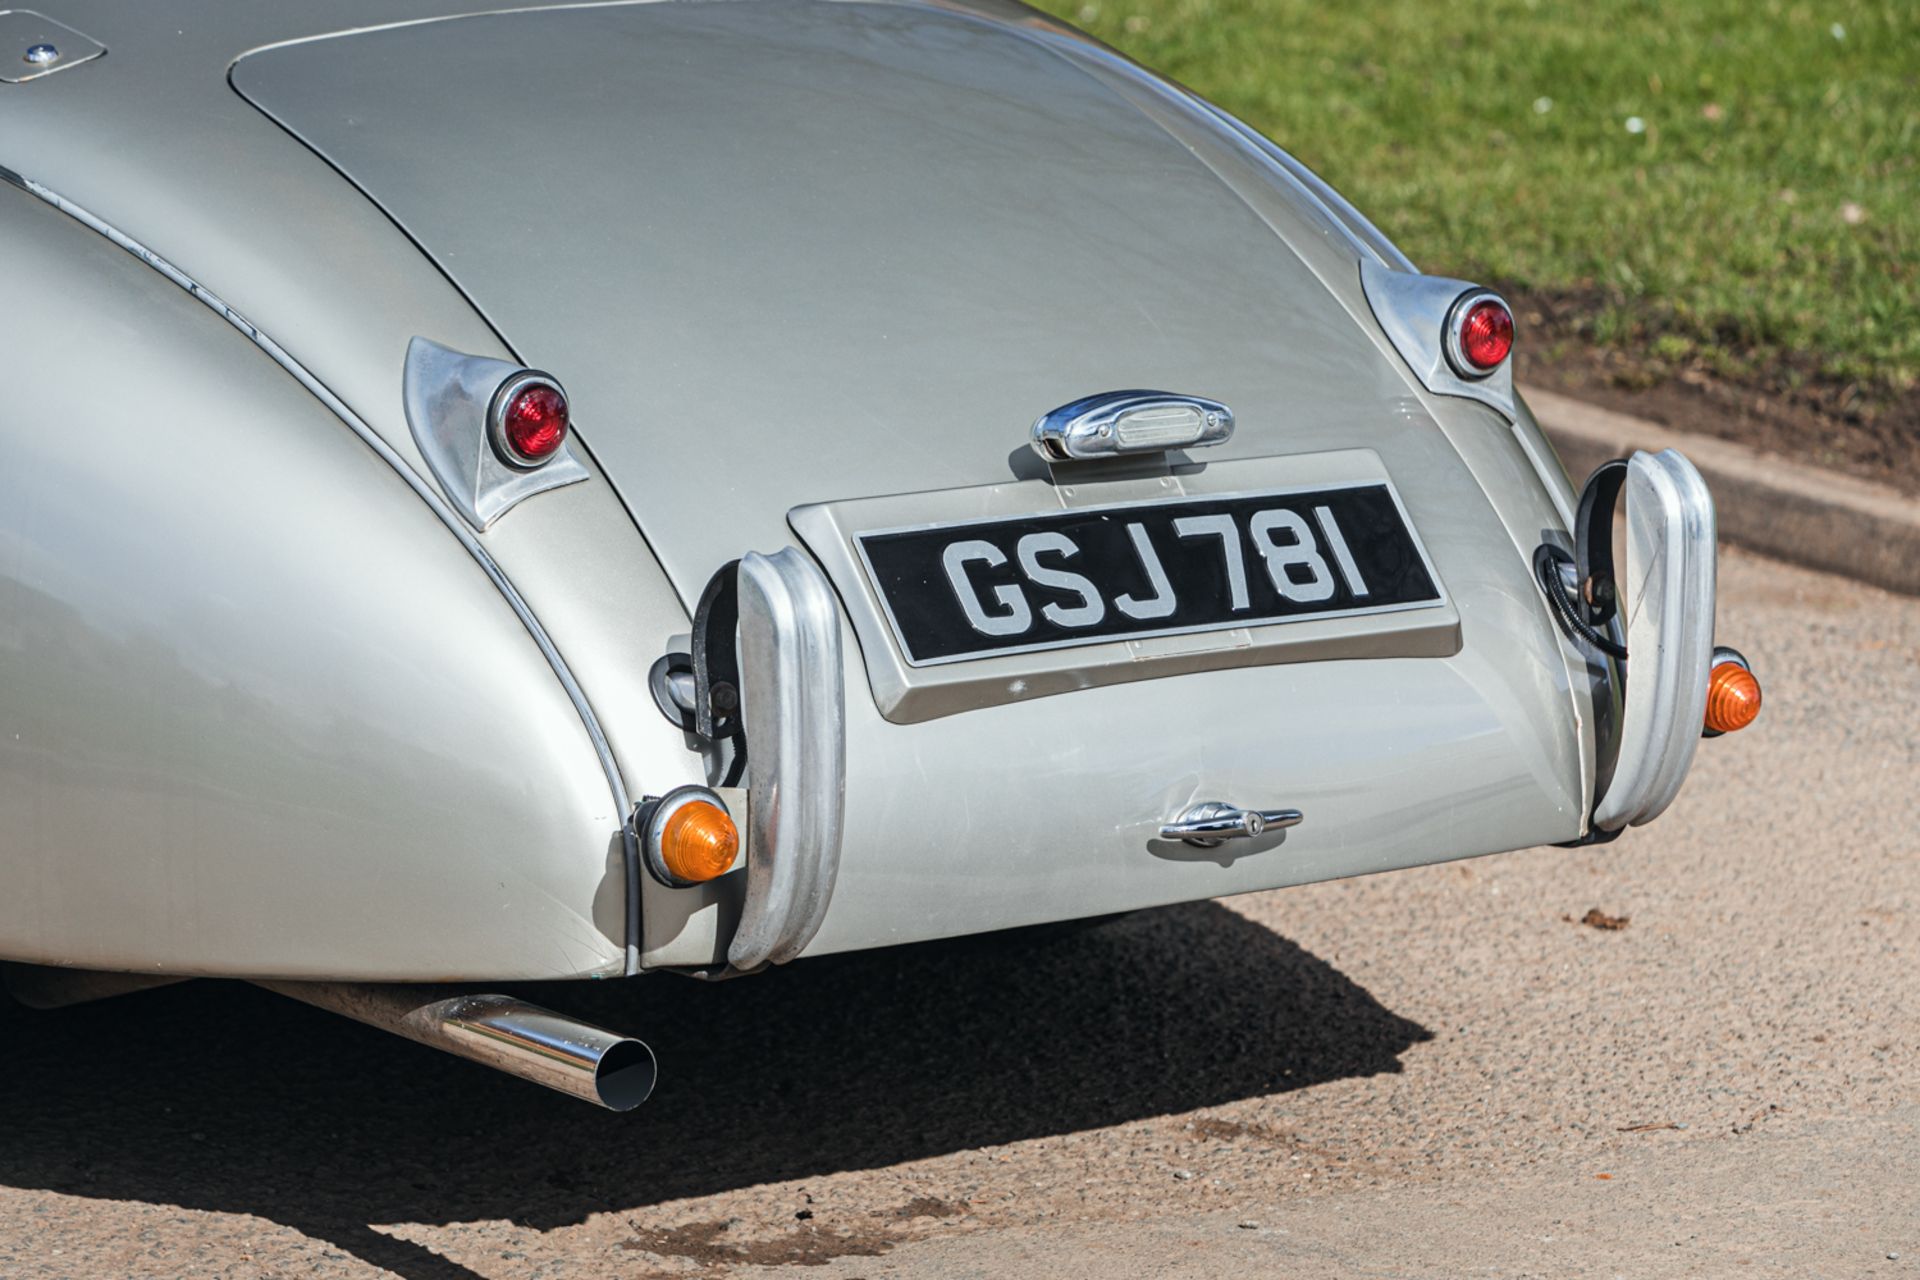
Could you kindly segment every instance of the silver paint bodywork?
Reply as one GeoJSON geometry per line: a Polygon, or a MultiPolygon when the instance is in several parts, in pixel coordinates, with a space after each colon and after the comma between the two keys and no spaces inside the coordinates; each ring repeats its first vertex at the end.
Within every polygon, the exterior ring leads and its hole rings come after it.
{"type": "Polygon", "coordinates": [[[0,314],[0,343],[21,369],[75,369],[55,402],[10,397],[0,539],[0,821],[8,852],[0,925],[8,959],[167,971],[375,976],[401,965],[426,975],[480,976],[499,960],[501,921],[526,932],[521,961],[573,976],[607,972],[623,961],[625,875],[606,838],[616,811],[584,725],[537,646],[494,585],[399,478],[301,387],[166,279],[56,210],[10,188],[0,189],[0,250],[32,305],[0,314]]]}
{"type": "Polygon", "coordinates": [[[1567,530],[1574,495],[1529,413],[1436,392],[1377,321],[1362,274],[1409,270],[1375,230],[1268,144],[1090,41],[1016,5],[789,0],[537,7],[474,17],[447,0],[352,1],[314,9],[71,0],[49,14],[113,48],[83,75],[43,77],[0,97],[0,164],[30,185],[0,186],[0,241],[34,302],[0,314],[0,347],[61,388],[54,431],[8,379],[0,531],[0,958],[137,970],[321,979],[542,978],[757,963],[1194,899],[1580,837],[1587,828],[1610,673],[1559,636],[1528,575],[1532,547],[1567,530]],[[908,668],[848,542],[856,530],[1345,478],[1390,480],[1446,591],[1443,607],[908,668]],[[743,634],[753,798],[747,868],[687,890],[647,878],[622,833],[634,801],[711,778],[706,759],[653,705],[647,668],[683,640],[708,577],[750,552],[764,569],[753,616],[805,618],[806,659],[743,634]],[[559,376],[576,411],[579,480],[465,521],[410,426],[402,376],[414,341],[559,376]],[[1027,446],[1035,414],[1104,387],[1177,386],[1232,406],[1238,430],[1203,453],[1047,466],[1027,446]],[[1203,850],[1159,830],[1205,801],[1304,810],[1306,823],[1203,850]],[[565,74],[526,74],[530,38],[565,74]]]}

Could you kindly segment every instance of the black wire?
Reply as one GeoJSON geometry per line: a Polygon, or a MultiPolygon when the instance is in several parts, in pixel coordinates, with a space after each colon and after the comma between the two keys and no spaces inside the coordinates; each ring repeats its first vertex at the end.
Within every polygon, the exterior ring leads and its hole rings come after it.
{"type": "Polygon", "coordinates": [[[738,785],[744,773],[747,762],[747,750],[745,737],[743,733],[721,740],[732,743],[732,756],[725,775],[719,786],[732,787],[738,785]]]}
{"type": "Polygon", "coordinates": [[[1628,657],[1627,649],[1593,627],[1580,617],[1578,603],[1570,597],[1561,575],[1561,567],[1575,563],[1573,557],[1561,548],[1543,543],[1535,550],[1534,563],[1537,579],[1563,631],[1577,641],[1582,641],[1602,653],[1623,661],[1628,657]]]}

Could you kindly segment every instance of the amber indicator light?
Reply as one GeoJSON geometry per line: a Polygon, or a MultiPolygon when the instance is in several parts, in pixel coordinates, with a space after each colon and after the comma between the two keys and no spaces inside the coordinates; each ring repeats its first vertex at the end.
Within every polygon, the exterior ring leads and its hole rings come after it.
{"type": "Polygon", "coordinates": [[[1737,662],[1725,661],[1716,665],[1711,672],[1705,712],[1705,728],[1712,732],[1727,733],[1743,729],[1752,723],[1760,711],[1762,699],[1760,684],[1752,672],[1737,662]]]}
{"type": "Polygon", "coordinates": [[[691,801],[680,806],[667,818],[660,836],[660,861],[671,874],[683,881],[695,883],[709,881],[725,873],[732,864],[739,850],[739,833],[731,817],[715,805],[702,801],[691,801]]]}

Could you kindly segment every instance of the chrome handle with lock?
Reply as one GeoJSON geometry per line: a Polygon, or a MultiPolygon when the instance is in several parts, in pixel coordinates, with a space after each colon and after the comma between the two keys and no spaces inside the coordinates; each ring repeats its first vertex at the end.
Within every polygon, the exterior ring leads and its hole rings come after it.
{"type": "Polygon", "coordinates": [[[1177,839],[1198,847],[1215,847],[1229,839],[1257,837],[1268,831],[1296,826],[1303,821],[1302,811],[1292,809],[1248,810],[1222,802],[1211,801],[1193,804],[1173,822],[1162,825],[1160,835],[1162,839],[1177,839]]]}

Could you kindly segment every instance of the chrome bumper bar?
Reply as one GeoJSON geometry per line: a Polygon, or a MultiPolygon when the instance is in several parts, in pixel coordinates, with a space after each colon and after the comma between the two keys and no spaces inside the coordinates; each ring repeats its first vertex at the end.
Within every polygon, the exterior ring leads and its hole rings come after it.
{"type": "Polygon", "coordinates": [[[838,871],[845,793],[845,715],[841,620],[837,599],[824,573],[803,552],[791,547],[770,555],[748,553],[738,565],[739,645],[743,724],[748,745],[749,839],[745,903],[727,954],[730,967],[743,971],[792,959],[812,940],[825,917],[838,871]]]}
{"type": "Polygon", "coordinates": [[[1626,558],[1618,595],[1626,626],[1627,672],[1617,759],[1611,780],[1594,808],[1593,826],[1605,832],[1651,821],[1668,807],[1685,779],[1701,735],[1712,664],[1716,583],[1716,519],[1712,497],[1696,469],[1677,451],[1637,452],[1630,459],[1624,489],[1626,558]]]}

